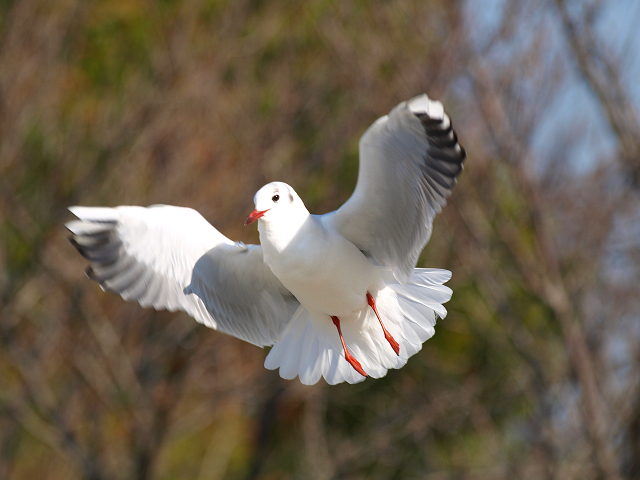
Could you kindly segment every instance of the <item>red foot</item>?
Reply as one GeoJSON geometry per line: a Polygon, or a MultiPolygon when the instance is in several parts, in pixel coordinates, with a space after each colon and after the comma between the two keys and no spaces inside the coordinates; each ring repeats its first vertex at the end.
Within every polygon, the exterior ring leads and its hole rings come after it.
{"type": "Polygon", "coordinates": [[[361,365],[349,352],[346,345],[342,335],[339,318],[335,316],[331,316],[331,318],[338,331],[340,338],[344,351],[346,360],[348,361],[357,372],[363,376],[367,377],[368,376],[364,371],[361,365]]]}
{"type": "Polygon", "coordinates": [[[372,296],[367,291],[367,298],[369,306],[371,306],[379,321],[383,330],[385,338],[389,343],[396,354],[396,355],[400,355],[400,350],[399,345],[385,327],[377,310],[375,302],[372,296]]]}

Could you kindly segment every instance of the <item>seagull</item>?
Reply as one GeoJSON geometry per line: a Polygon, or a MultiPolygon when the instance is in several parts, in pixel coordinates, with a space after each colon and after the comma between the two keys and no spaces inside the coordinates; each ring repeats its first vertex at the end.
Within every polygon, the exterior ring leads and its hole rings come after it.
{"type": "Polygon", "coordinates": [[[389,368],[400,369],[434,333],[435,320],[446,316],[444,305],[451,297],[453,291],[443,284],[451,278],[450,271],[415,267],[420,253],[431,236],[433,219],[446,203],[466,156],[442,104],[423,95],[397,105],[390,113],[374,122],[359,141],[360,165],[356,187],[351,197],[338,210],[322,215],[311,215],[298,195],[287,183],[273,182],[262,187],[254,197],[255,209],[248,215],[244,226],[257,222],[261,245],[247,245],[229,240],[193,209],[170,206],[68,207],[77,219],[66,224],[72,244],[90,263],[85,273],[105,290],[119,294],[126,301],[137,301],[143,307],[184,311],[201,323],[260,347],[272,346],[265,360],[266,369],[278,370],[283,379],[298,379],[304,384],[313,385],[323,377],[328,384],[357,383],[368,377],[379,378],[385,376],[389,368]]]}

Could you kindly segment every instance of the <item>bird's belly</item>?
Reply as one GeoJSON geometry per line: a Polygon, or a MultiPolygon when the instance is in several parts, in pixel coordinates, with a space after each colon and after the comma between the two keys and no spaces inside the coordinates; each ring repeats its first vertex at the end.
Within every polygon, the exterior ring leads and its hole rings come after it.
{"type": "Polygon", "coordinates": [[[313,314],[348,318],[367,307],[367,291],[374,295],[384,285],[378,270],[354,245],[348,247],[310,253],[306,250],[299,256],[289,251],[285,259],[272,266],[272,270],[287,289],[293,293],[301,304],[313,314]]]}
{"type": "Polygon", "coordinates": [[[315,281],[312,279],[299,277],[301,278],[292,278],[290,283],[286,279],[283,283],[295,296],[298,300],[306,309],[315,314],[321,314],[332,316],[344,317],[353,315],[364,308],[366,305],[366,293],[368,289],[365,285],[349,285],[347,289],[342,282],[330,283],[315,281]]]}

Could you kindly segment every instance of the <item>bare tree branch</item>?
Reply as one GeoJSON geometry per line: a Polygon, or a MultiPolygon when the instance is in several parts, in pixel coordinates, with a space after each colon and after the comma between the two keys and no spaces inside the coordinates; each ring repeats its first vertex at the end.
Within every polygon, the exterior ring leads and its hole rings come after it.
{"type": "MultiPolygon", "coordinates": [[[[491,82],[489,74],[481,63],[476,62],[472,71],[478,94],[479,105],[499,147],[512,168],[513,176],[521,188],[521,194],[525,196],[534,222],[538,249],[538,263],[529,262],[521,255],[515,255],[522,261],[520,269],[530,288],[542,298],[554,312],[562,328],[563,335],[572,365],[575,369],[581,387],[584,410],[584,418],[594,442],[596,458],[602,473],[607,480],[616,480],[620,478],[607,429],[608,422],[606,412],[599,389],[593,360],[586,343],[576,312],[561,275],[558,261],[541,207],[538,190],[531,175],[526,172],[525,166],[532,162],[533,156],[526,146],[522,144],[511,128],[509,119],[502,106],[503,101],[491,82]]],[[[506,236],[508,242],[511,235],[506,236]]]]}
{"type": "Polygon", "coordinates": [[[585,18],[580,26],[570,17],[565,0],[556,0],[556,4],[564,30],[578,67],[587,84],[592,88],[597,97],[609,123],[619,142],[622,166],[628,174],[632,184],[636,189],[640,189],[640,121],[632,100],[624,87],[619,64],[613,57],[613,53],[604,54],[602,45],[597,39],[589,18],[585,18]]]}

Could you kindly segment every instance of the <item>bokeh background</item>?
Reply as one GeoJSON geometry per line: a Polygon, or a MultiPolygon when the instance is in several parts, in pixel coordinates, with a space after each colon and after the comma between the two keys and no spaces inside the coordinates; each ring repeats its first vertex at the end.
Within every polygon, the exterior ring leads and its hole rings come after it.
{"type": "Polygon", "coordinates": [[[640,2],[619,0],[455,1],[113,0],[4,0],[0,2],[0,478],[5,479],[528,479],[640,479],[640,32],[640,2]],[[402,369],[357,385],[305,386],[263,369],[265,351],[201,326],[182,313],[155,312],[104,293],[83,275],[85,263],[66,240],[67,205],[173,204],[195,208],[231,239],[257,243],[257,229],[241,227],[258,187],[277,179],[293,185],[312,212],[323,213],[338,207],[353,191],[358,167],[358,139],[365,129],[399,102],[423,92],[443,101],[468,152],[465,168],[418,265],[451,269],[454,294],[432,340],[402,369]]]}

